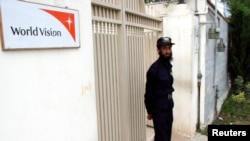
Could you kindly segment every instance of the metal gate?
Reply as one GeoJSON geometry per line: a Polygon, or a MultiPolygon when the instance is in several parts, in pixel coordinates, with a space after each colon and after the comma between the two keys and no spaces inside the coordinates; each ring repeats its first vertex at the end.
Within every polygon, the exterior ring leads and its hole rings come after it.
{"type": "Polygon", "coordinates": [[[156,39],[161,35],[162,29],[162,20],[145,15],[144,10],[144,0],[92,0],[92,20],[94,45],[96,88],[98,122],[98,135],[99,141],[145,141],[145,127],[146,127],[144,102],[145,72],[151,63],[155,60],[157,56],[155,44],[156,39]]]}

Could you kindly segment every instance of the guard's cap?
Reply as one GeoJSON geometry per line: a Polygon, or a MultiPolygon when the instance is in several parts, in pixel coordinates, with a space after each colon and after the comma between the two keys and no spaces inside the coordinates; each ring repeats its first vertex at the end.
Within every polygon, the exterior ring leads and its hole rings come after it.
{"type": "Polygon", "coordinates": [[[176,43],[172,43],[171,38],[169,37],[160,37],[157,41],[157,46],[158,48],[163,45],[173,45],[176,43]]]}

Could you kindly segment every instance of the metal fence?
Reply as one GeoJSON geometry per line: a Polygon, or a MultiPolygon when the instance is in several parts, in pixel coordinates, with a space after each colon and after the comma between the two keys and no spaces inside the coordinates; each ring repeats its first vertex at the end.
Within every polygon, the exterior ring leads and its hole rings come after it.
{"type": "Polygon", "coordinates": [[[148,16],[144,12],[144,0],[92,0],[92,19],[94,46],[95,65],[96,87],[97,108],[98,120],[98,133],[99,141],[145,141],[145,128],[146,126],[144,101],[145,73],[150,64],[156,59],[157,55],[155,44],[155,42],[162,32],[162,20],[148,16]]]}

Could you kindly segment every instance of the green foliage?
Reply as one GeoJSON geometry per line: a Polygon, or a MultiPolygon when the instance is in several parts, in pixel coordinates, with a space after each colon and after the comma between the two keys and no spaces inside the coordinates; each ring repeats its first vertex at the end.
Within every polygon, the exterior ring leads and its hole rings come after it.
{"type": "MultiPolygon", "coordinates": [[[[245,124],[250,125],[250,94],[247,95],[246,93],[249,93],[250,89],[250,82],[247,82],[244,86],[244,81],[241,76],[237,76],[237,77],[234,81],[235,87],[231,87],[233,88],[231,89],[228,96],[223,103],[221,110],[218,116],[213,122],[212,124],[216,125],[227,124],[245,124]],[[236,91],[241,91],[238,93],[236,93],[236,91]]],[[[197,131],[204,135],[207,135],[207,128],[206,128],[202,130],[201,129],[197,131]]]]}
{"type": "Polygon", "coordinates": [[[244,89],[245,89],[245,93],[246,95],[250,95],[250,83],[248,83],[250,82],[246,83],[244,89]]]}
{"type": "Polygon", "coordinates": [[[233,102],[237,104],[241,104],[246,101],[245,94],[244,92],[240,92],[239,94],[233,95],[231,97],[233,102]]]}
{"type": "Polygon", "coordinates": [[[230,94],[231,96],[226,99],[223,104],[222,107],[221,111],[217,119],[214,120],[213,124],[250,124],[250,108],[249,101],[250,103],[250,98],[249,96],[245,96],[244,92],[242,92],[238,94],[230,94]]]}
{"type": "Polygon", "coordinates": [[[235,93],[239,93],[243,90],[244,86],[244,81],[242,76],[238,75],[234,80],[233,86],[234,84],[235,93]]]}
{"type": "Polygon", "coordinates": [[[237,77],[234,81],[235,86],[231,89],[228,96],[224,102],[222,106],[221,111],[218,117],[222,118],[221,119],[217,118],[213,123],[214,124],[250,124],[250,95],[246,95],[245,93],[248,93],[250,90],[250,84],[248,81],[245,85],[244,82],[243,77],[239,76],[237,76],[237,77]]]}
{"type": "Polygon", "coordinates": [[[250,1],[248,0],[221,0],[224,2],[228,5],[230,13],[231,13],[230,22],[230,31],[229,35],[230,35],[228,51],[228,68],[230,76],[232,80],[236,78],[238,76],[236,75],[241,75],[246,81],[250,81],[250,45],[249,47],[250,41],[250,11],[250,1]]]}
{"type": "Polygon", "coordinates": [[[249,0],[221,0],[221,2],[223,2],[228,5],[230,9],[229,8],[230,12],[240,11],[244,14],[243,15],[247,16],[250,15],[250,4],[249,0]]]}

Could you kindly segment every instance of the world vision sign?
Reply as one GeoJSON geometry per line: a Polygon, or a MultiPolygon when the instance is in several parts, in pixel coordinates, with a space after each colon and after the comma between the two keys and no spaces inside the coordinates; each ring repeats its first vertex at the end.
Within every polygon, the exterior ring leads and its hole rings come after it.
{"type": "Polygon", "coordinates": [[[79,15],[77,10],[56,7],[27,2],[21,1],[17,1],[1,0],[1,11],[2,45],[4,50],[17,49],[27,49],[58,48],[69,48],[80,47],[79,22],[79,15]]]}

